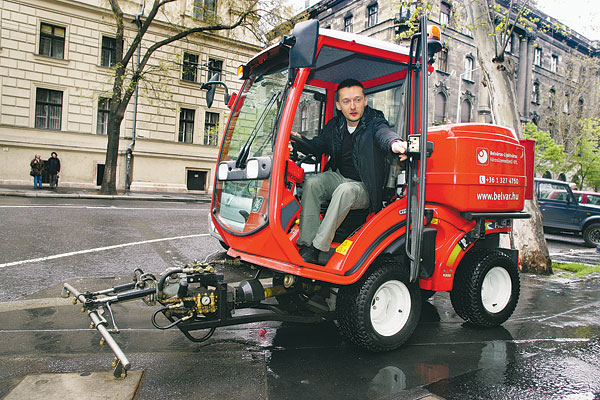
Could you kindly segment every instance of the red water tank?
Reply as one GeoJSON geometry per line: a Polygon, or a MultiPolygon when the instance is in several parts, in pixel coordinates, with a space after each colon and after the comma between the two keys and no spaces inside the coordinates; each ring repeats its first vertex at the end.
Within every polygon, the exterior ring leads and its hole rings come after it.
{"type": "Polygon", "coordinates": [[[427,163],[427,180],[426,201],[445,204],[459,211],[495,212],[508,211],[522,211],[527,183],[525,149],[520,143],[513,130],[496,125],[469,123],[431,127],[428,132],[428,140],[434,142],[434,151],[427,163]]]}

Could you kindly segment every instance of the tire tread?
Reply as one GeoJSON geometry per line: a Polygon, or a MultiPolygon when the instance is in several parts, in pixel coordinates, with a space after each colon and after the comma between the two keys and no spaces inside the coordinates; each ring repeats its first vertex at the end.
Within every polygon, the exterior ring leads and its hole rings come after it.
{"type": "Polygon", "coordinates": [[[480,327],[491,327],[499,325],[507,320],[514,311],[516,307],[520,293],[520,282],[518,272],[515,265],[513,270],[507,270],[514,273],[513,292],[510,300],[506,308],[497,315],[493,316],[484,310],[480,300],[481,284],[488,270],[487,266],[493,259],[497,257],[503,262],[507,262],[514,265],[510,257],[499,250],[480,249],[473,251],[467,255],[460,265],[455,276],[453,289],[450,295],[452,304],[456,313],[464,320],[480,327]]]}

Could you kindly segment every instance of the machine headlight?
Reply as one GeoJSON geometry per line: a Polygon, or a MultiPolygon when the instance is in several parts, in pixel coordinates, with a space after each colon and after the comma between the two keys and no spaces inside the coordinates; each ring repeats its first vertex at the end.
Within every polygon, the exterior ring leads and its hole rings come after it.
{"type": "Polygon", "coordinates": [[[220,163],[218,167],[218,179],[223,181],[228,179],[229,165],[225,162],[222,163],[220,163]]]}
{"type": "Polygon", "coordinates": [[[259,160],[255,159],[251,159],[247,162],[246,171],[246,175],[247,179],[255,179],[258,177],[259,171],[259,160]]]}

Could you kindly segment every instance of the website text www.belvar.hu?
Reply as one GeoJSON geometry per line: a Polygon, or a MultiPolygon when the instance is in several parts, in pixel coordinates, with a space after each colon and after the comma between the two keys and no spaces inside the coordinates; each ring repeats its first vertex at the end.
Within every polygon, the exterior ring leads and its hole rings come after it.
{"type": "Polygon", "coordinates": [[[478,193],[476,194],[477,200],[487,200],[502,201],[519,200],[519,194],[514,192],[510,193],[496,192],[492,192],[494,193],[478,193]]]}

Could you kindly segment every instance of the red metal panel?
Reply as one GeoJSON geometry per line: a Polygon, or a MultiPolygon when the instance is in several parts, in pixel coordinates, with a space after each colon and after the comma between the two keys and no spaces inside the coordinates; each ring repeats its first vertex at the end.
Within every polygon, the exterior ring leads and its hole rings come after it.
{"type": "Polygon", "coordinates": [[[535,148],[535,140],[529,139],[521,139],[520,142],[525,148],[526,171],[525,175],[526,175],[527,184],[525,190],[525,199],[529,200],[533,200],[534,190],[534,170],[535,148]]]}

